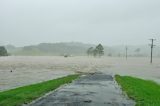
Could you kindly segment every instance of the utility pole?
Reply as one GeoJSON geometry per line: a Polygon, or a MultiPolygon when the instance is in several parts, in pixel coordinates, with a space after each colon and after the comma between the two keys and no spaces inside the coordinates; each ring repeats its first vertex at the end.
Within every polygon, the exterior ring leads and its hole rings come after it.
{"type": "Polygon", "coordinates": [[[126,53],[125,52],[126,57],[126,61],[128,57],[128,47],[126,45],[125,49],[126,53]]]}
{"type": "Polygon", "coordinates": [[[154,45],[155,47],[154,42],[156,39],[150,39],[151,41],[151,45],[150,43],[151,49],[151,56],[150,63],[152,63],[153,51],[154,45]]]}

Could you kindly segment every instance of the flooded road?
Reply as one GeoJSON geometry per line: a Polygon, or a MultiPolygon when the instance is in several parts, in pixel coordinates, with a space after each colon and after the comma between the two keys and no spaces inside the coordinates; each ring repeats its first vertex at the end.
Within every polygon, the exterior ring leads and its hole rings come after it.
{"type": "Polygon", "coordinates": [[[50,93],[50,94],[39,99],[35,101],[29,105],[27,106],[134,106],[135,104],[135,102],[131,100],[130,100],[125,96],[123,95],[121,90],[117,84],[114,79],[111,75],[107,75],[102,73],[94,73],[92,74],[84,75],[82,76],[77,80],[70,84],[66,86],[64,86],[54,92],[50,93]]]}
{"type": "Polygon", "coordinates": [[[19,87],[23,86],[37,83],[49,80],[54,79],[79,72],[86,73],[91,72],[95,72],[100,71],[107,74],[114,75],[116,74],[137,77],[149,80],[153,80],[159,83],[160,83],[160,58],[154,58],[153,64],[149,64],[149,58],[145,57],[128,57],[128,60],[122,57],[110,57],[96,58],[84,56],[78,56],[65,58],[61,56],[9,56],[7,57],[0,57],[0,91],[2,91],[19,87]]]}

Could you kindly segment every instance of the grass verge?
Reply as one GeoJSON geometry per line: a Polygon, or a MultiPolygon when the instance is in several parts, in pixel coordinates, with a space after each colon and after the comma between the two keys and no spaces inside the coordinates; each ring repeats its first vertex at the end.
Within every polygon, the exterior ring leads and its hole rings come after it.
{"type": "Polygon", "coordinates": [[[116,75],[115,77],[117,82],[121,85],[123,91],[125,91],[130,98],[136,101],[136,106],[160,106],[160,85],[152,81],[144,80],[141,79],[128,76],[122,76],[116,75]]]}
{"type": "Polygon", "coordinates": [[[79,77],[79,75],[70,75],[68,76],[52,80],[47,81],[40,83],[31,85],[18,88],[6,91],[0,92],[0,106],[19,106],[25,103],[25,104],[30,102],[35,99],[41,96],[50,91],[54,90],[60,86],[67,83],[71,83],[72,81],[73,80],[79,77]]]}

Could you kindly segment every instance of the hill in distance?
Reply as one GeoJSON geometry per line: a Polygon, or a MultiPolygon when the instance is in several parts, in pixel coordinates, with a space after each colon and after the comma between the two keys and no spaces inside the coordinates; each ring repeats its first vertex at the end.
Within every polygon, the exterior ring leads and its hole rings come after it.
{"type": "Polygon", "coordinates": [[[28,55],[26,56],[31,55],[31,56],[38,55],[63,55],[67,54],[72,55],[86,55],[86,52],[88,48],[93,46],[93,47],[96,45],[89,44],[85,44],[77,42],[71,42],[67,43],[42,43],[37,45],[33,45],[21,47],[16,47],[12,45],[7,45],[6,48],[10,54],[15,55],[28,55]]]}
{"type": "MultiPolygon", "coordinates": [[[[66,54],[76,56],[88,55],[86,53],[87,49],[91,47],[95,47],[97,45],[92,44],[88,44],[77,42],[62,42],[60,43],[41,43],[37,45],[33,45],[21,47],[16,47],[12,45],[7,45],[5,46],[7,50],[11,55],[26,56],[61,56],[66,54]]],[[[147,45],[137,45],[135,46],[131,45],[126,47],[128,47],[128,55],[131,56],[149,56],[150,54],[150,47],[147,45]]],[[[120,46],[122,45],[116,46],[106,46],[102,44],[104,48],[105,55],[110,56],[124,56],[125,54],[125,46],[120,46]]],[[[156,46],[154,49],[154,56],[156,56],[160,57],[160,46],[156,46]]]]}

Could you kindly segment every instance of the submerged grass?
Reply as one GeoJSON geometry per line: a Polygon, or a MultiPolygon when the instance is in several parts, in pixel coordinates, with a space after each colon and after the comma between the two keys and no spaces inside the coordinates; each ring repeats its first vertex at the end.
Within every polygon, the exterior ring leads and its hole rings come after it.
{"type": "Polygon", "coordinates": [[[125,91],[130,98],[135,100],[136,102],[136,106],[160,106],[160,85],[152,81],[144,80],[141,79],[128,76],[122,76],[116,75],[115,78],[116,76],[116,81],[120,84],[123,90],[124,91],[125,91]]]}
{"type": "Polygon", "coordinates": [[[20,106],[20,105],[28,103],[37,98],[41,96],[50,91],[54,90],[60,86],[64,84],[72,82],[72,80],[76,79],[80,75],[70,75],[65,77],[64,77],[48,81],[47,81],[40,83],[31,85],[18,88],[2,92],[0,92],[0,106],[20,106]]]}

